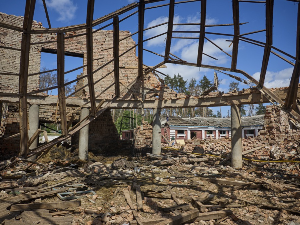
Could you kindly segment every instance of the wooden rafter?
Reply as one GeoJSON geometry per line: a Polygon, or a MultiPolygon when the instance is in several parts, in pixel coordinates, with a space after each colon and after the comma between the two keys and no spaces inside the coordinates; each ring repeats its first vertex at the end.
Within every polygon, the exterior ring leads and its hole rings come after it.
{"type": "Polygon", "coordinates": [[[49,16],[46,4],[46,2],[47,1],[43,0],[43,4],[46,16],[49,28],[51,28],[51,25],[49,16]]]}
{"type": "Polygon", "coordinates": [[[264,85],[265,77],[269,60],[270,55],[272,46],[273,20],[273,12],[274,0],[267,0],[266,3],[266,44],[264,49],[264,53],[261,70],[260,78],[259,82],[259,86],[262,87],[264,85]]]}
{"type": "Polygon", "coordinates": [[[297,29],[296,48],[296,60],[289,87],[285,103],[285,108],[290,109],[292,106],[292,109],[297,110],[297,103],[296,103],[298,87],[299,82],[300,70],[300,3],[298,3],[298,10],[297,25],[297,29]]]}
{"type": "Polygon", "coordinates": [[[91,116],[95,116],[96,111],[95,94],[94,86],[93,73],[93,32],[92,28],[94,8],[94,1],[96,0],[88,0],[86,24],[87,24],[86,31],[87,35],[86,36],[87,59],[87,70],[88,80],[89,92],[91,104],[91,116]]]}
{"type": "Polygon", "coordinates": [[[170,0],[169,11],[169,16],[168,27],[166,43],[165,54],[165,58],[166,62],[169,56],[171,46],[172,34],[173,30],[174,14],[174,10],[175,0],[170,0]]]}
{"type": "Polygon", "coordinates": [[[58,93],[59,105],[61,124],[62,135],[67,135],[67,127],[66,110],[65,112],[66,106],[65,95],[64,76],[64,62],[65,64],[64,57],[64,33],[60,32],[61,33],[57,33],[57,75],[58,93]]]}
{"type": "Polygon", "coordinates": [[[234,34],[233,41],[232,56],[231,67],[231,71],[235,71],[236,69],[237,64],[238,48],[240,31],[239,22],[239,1],[237,0],[232,0],[233,17],[234,27],[234,34]]]}
{"type": "Polygon", "coordinates": [[[119,75],[119,18],[117,15],[113,20],[113,45],[114,65],[114,69],[115,87],[115,96],[118,97],[120,96],[120,92],[119,75]]]}
{"type": "Polygon", "coordinates": [[[197,62],[197,66],[200,67],[202,63],[202,55],[204,46],[205,30],[206,11],[206,0],[201,0],[201,12],[200,31],[199,40],[198,53],[197,62]]]}
{"type": "Polygon", "coordinates": [[[144,21],[144,17],[145,5],[144,0],[140,0],[138,10],[139,8],[139,12],[138,21],[139,19],[138,28],[139,32],[138,37],[138,76],[139,78],[143,78],[143,39],[144,21]]]}
{"type": "Polygon", "coordinates": [[[27,93],[28,75],[29,63],[30,41],[31,37],[30,33],[32,25],[35,6],[36,0],[27,0],[26,5],[23,24],[23,30],[21,46],[20,68],[19,85],[20,100],[19,103],[20,127],[20,156],[27,156],[28,152],[28,131],[27,126],[28,122],[27,103],[27,93]]]}

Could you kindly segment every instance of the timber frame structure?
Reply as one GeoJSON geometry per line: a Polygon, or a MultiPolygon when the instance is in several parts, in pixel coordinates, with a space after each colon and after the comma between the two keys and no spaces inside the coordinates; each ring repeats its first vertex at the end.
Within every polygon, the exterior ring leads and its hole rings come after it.
{"type": "MultiPolygon", "coordinates": [[[[298,8],[296,47],[296,56],[292,56],[272,45],[273,8],[274,0],[265,0],[266,8],[266,39],[265,43],[246,38],[246,34],[240,34],[239,5],[244,2],[261,3],[261,1],[232,0],[233,17],[233,24],[218,24],[213,26],[234,26],[234,34],[220,34],[232,37],[232,56],[225,52],[204,35],[212,32],[205,32],[206,24],[206,0],[167,1],[159,0],[141,0],[126,6],[101,18],[93,20],[94,4],[95,0],[88,0],[86,24],[57,28],[52,28],[48,14],[45,0],[43,1],[49,28],[32,27],[36,0],[26,0],[26,4],[23,27],[15,26],[0,22],[0,27],[22,33],[21,49],[10,49],[21,51],[20,60],[20,69],[18,73],[12,74],[5,71],[0,71],[1,75],[19,76],[19,93],[0,93],[0,101],[5,102],[19,103],[20,127],[20,156],[28,157],[44,151],[73,135],[96,118],[108,108],[161,108],[184,107],[218,106],[263,103],[270,102],[275,104],[282,109],[289,113],[291,121],[298,127],[300,119],[299,109],[297,103],[299,96],[300,56],[300,0],[293,0],[298,8]],[[163,98],[164,86],[163,82],[158,90],[158,98],[147,99],[145,92],[146,75],[160,73],[157,69],[167,63],[178,64],[212,69],[226,74],[240,81],[251,83],[256,86],[243,93],[231,94],[219,94],[215,96],[177,96],[170,98],[163,98]],[[49,34],[56,34],[57,58],[57,86],[51,89],[58,88],[58,97],[39,95],[45,89],[33,93],[28,90],[29,71],[31,39],[31,35],[46,35],[49,34]],[[176,4],[184,4],[197,1],[201,2],[201,17],[199,35],[198,57],[195,63],[184,61],[170,52],[173,34],[180,31],[173,31],[174,21],[174,8],[176,4]],[[28,123],[28,104],[56,105],[58,100],[62,130],[62,136],[29,152],[28,123]],[[65,43],[67,32],[80,32],[79,36],[86,35],[86,68],[87,74],[65,84],[64,79],[66,72],[64,67],[65,43]],[[145,10],[150,10],[158,7],[169,7],[169,12],[167,26],[167,32],[160,35],[167,35],[165,50],[165,55],[161,55],[152,51],[145,49],[143,44],[150,39],[144,39],[144,31],[152,28],[144,28],[145,10]],[[276,90],[266,88],[264,84],[269,58],[271,53],[292,64],[294,68],[289,87],[276,90]],[[256,80],[247,73],[237,68],[239,41],[244,41],[264,48],[260,79],[256,80]],[[92,28],[112,20],[109,25],[113,25],[113,59],[100,66],[96,65],[93,53],[93,34],[99,30],[104,29],[107,25],[96,30],[92,28]],[[138,34],[138,44],[119,55],[119,45],[121,40],[119,36],[119,23],[135,14],[138,14],[138,31],[130,35],[138,34]],[[121,91],[120,78],[120,58],[137,46],[137,78],[121,91]],[[110,99],[103,98],[95,95],[95,84],[94,73],[104,68],[112,62],[114,67],[113,73],[114,81],[108,88],[114,87],[114,96],[110,99]],[[204,43],[205,39],[213,44],[231,58],[231,67],[227,68],[203,64],[202,60],[204,43]],[[66,106],[90,107],[90,115],[68,130],[66,110],[66,106]],[[88,98],[71,98],[65,95],[65,86],[83,78],[87,78],[88,98]],[[163,58],[162,62],[152,67],[144,66],[143,55],[144,50],[163,58]],[[140,83],[140,99],[123,98],[128,90],[136,83],[140,83]],[[147,4],[157,2],[163,2],[165,4],[147,7],[147,4]],[[296,61],[293,63],[274,51],[279,52],[296,61]],[[136,10],[122,19],[118,17],[131,11],[136,10]],[[233,71],[236,75],[228,74],[233,71]]],[[[0,48],[9,48],[1,45],[0,48]]],[[[167,24],[163,23],[154,27],[167,24]]],[[[188,26],[192,24],[180,24],[188,26]]],[[[249,34],[258,32],[254,31],[249,34]]]]}

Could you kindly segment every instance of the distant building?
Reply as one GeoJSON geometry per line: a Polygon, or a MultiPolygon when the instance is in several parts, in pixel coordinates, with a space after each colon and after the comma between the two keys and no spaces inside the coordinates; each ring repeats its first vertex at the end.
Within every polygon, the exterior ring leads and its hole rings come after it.
{"type": "Polygon", "coordinates": [[[132,140],[134,137],[134,130],[132,129],[128,130],[123,130],[122,133],[122,140],[132,140]]]}
{"type": "MultiPolygon", "coordinates": [[[[186,140],[194,138],[201,139],[216,139],[228,137],[231,137],[231,118],[200,117],[188,118],[172,117],[168,117],[168,120],[165,118],[162,119],[162,135],[165,136],[161,138],[164,143],[166,139],[170,141],[175,140],[186,140]]],[[[264,129],[264,115],[257,115],[259,116],[243,117],[241,122],[242,130],[242,138],[255,137],[258,135],[259,130],[264,129]]]]}

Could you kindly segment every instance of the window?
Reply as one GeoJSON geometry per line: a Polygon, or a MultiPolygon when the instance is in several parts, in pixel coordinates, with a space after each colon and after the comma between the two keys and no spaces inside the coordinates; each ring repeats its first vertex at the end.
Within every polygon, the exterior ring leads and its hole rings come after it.
{"type": "Polygon", "coordinates": [[[207,135],[212,135],[214,133],[212,132],[214,131],[210,130],[205,131],[207,132],[207,135]]]}
{"type": "Polygon", "coordinates": [[[180,134],[184,134],[184,130],[178,130],[177,133],[180,134]]]}
{"type": "Polygon", "coordinates": [[[197,136],[196,132],[191,132],[191,139],[195,138],[197,136]]]}
{"type": "Polygon", "coordinates": [[[220,135],[226,135],[226,130],[220,130],[219,133],[220,131],[220,135]]]}

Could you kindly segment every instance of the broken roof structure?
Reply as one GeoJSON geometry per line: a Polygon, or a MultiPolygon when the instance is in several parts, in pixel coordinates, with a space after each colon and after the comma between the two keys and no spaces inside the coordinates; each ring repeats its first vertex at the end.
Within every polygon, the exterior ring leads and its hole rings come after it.
{"type": "MultiPolygon", "coordinates": [[[[184,1],[140,0],[97,19],[93,18],[95,0],[87,0],[86,15],[86,23],[63,27],[55,28],[51,26],[51,19],[48,14],[46,2],[43,4],[48,23],[48,28],[42,27],[40,23],[33,20],[36,0],[27,0],[23,18],[9,21],[7,15],[1,14],[0,29],[4,41],[0,44],[1,54],[1,82],[11,81],[5,86],[12,91],[6,91],[2,87],[0,98],[2,102],[19,102],[20,148],[20,155],[26,157],[42,152],[70,137],[93,121],[107,109],[112,108],[152,108],[159,109],[169,107],[202,107],[228,105],[233,107],[242,104],[249,104],[271,102],[290,114],[290,120],[299,128],[300,117],[297,102],[299,95],[299,76],[300,28],[299,1],[293,0],[298,7],[296,42],[296,55],[291,55],[273,45],[273,10],[274,0],[267,0],[265,6],[266,25],[264,31],[255,31],[245,34],[240,33],[241,24],[239,13],[239,5],[250,3],[259,4],[259,1],[250,1],[232,0],[232,24],[220,24],[210,25],[206,24],[206,0],[199,0],[201,19],[198,25],[200,29],[196,31],[174,31],[174,9],[177,4],[187,4],[198,1],[192,0],[184,1]],[[213,69],[245,83],[252,84],[252,88],[241,92],[226,94],[218,92],[210,96],[187,96],[170,90],[156,75],[162,73],[156,69],[168,63],[213,69]],[[32,143],[28,134],[28,104],[47,105],[57,105],[60,117],[59,121],[62,129],[62,136],[29,152],[29,147],[32,143]],[[232,54],[227,53],[215,43],[212,44],[231,58],[231,66],[228,68],[204,64],[202,59],[204,54],[203,48],[205,39],[211,43],[206,34],[223,35],[232,38],[232,54]],[[272,90],[264,86],[266,73],[271,52],[295,67],[294,68],[289,87],[284,89],[272,90]],[[257,81],[246,72],[237,68],[239,45],[241,40],[264,48],[260,77],[257,81]],[[41,90],[37,87],[31,86],[38,83],[38,75],[49,71],[40,71],[38,67],[39,63],[37,54],[43,51],[57,53],[57,86],[41,90]],[[171,52],[172,39],[176,38],[174,33],[196,33],[200,36],[191,38],[198,40],[198,51],[196,63],[183,60],[171,52]],[[166,32],[145,40],[144,32],[155,27],[145,28],[145,11],[161,7],[169,7],[168,22],[154,26],[168,25],[166,32]],[[73,69],[84,68],[84,75],[66,83],[64,79],[65,74],[71,71],[65,71],[64,62],[64,55],[75,55],[84,57],[84,65],[73,69]],[[67,106],[89,107],[91,111],[75,126],[68,130],[68,115],[79,111],[76,109],[67,115],[67,106]],[[166,39],[164,56],[146,48],[144,43],[152,39],[166,34],[166,39]],[[120,33],[120,23],[137,13],[138,24],[136,33],[120,33]],[[109,35],[112,40],[107,48],[99,48],[98,42],[104,29],[108,26],[105,21],[114,26],[109,35]],[[161,62],[152,67],[144,66],[144,50],[162,58],[161,62]],[[209,26],[233,26],[233,33],[229,34],[209,32],[205,28],[209,26]],[[83,84],[75,91],[76,98],[65,95],[65,86],[75,81],[83,84]],[[264,43],[244,36],[258,32],[266,32],[266,39],[264,43]],[[58,88],[58,97],[41,95],[45,90],[50,90],[58,88]],[[131,36],[138,34],[138,43],[131,43],[124,48],[123,42],[130,40],[131,36]],[[130,63],[124,64],[122,59],[131,56],[130,63]],[[134,70],[124,76],[122,71],[127,69],[134,70]],[[95,52],[105,55],[96,58],[95,52]],[[9,33],[13,33],[15,38],[9,38],[9,33]],[[79,49],[71,49],[79,45],[79,49]],[[103,82],[106,78],[109,82],[103,82]],[[288,56],[291,60],[284,58],[288,56]],[[96,29],[98,25],[102,26],[96,29]]],[[[236,109],[231,111],[238,117],[239,113],[236,109]]],[[[180,24],[187,27],[192,24],[180,24]]]]}

